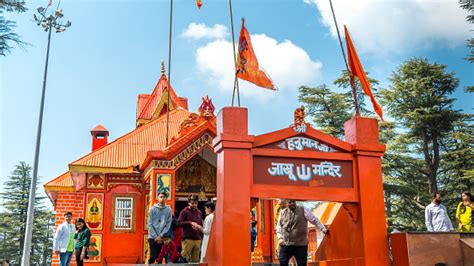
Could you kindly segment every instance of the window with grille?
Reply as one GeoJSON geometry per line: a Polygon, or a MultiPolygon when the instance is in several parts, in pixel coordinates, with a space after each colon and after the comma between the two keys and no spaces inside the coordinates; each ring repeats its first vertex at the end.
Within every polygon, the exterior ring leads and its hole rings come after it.
{"type": "Polygon", "coordinates": [[[133,198],[131,197],[116,197],[115,200],[115,222],[114,229],[121,230],[127,230],[132,229],[133,213],[133,198]]]}

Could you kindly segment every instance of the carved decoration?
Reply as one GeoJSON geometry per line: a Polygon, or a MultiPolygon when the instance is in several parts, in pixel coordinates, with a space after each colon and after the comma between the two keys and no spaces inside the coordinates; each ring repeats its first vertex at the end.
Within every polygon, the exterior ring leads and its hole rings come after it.
{"type": "Polygon", "coordinates": [[[172,138],[170,143],[173,143],[179,139],[184,135],[196,127],[203,122],[211,120],[215,117],[214,113],[215,109],[211,99],[207,96],[202,97],[202,103],[198,110],[199,114],[194,113],[190,113],[187,119],[184,120],[181,124],[178,132],[178,136],[172,138]]]}
{"type": "Polygon", "coordinates": [[[134,186],[141,192],[143,189],[143,187],[141,183],[121,183],[109,182],[107,185],[107,192],[111,190],[114,187],[121,185],[125,185],[134,186]]]}
{"type": "Polygon", "coordinates": [[[202,97],[202,103],[198,109],[200,116],[208,120],[214,117],[215,116],[214,114],[215,108],[213,104],[211,99],[206,95],[205,97],[202,97]]]}
{"type": "Polygon", "coordinates": [[[302,106],[298,108],[294,111],[294,125],[300,125],[306,123],[305,120],[305,110],[304,106],[302,106]]]}
{"type": "Polygon", "coordinates": [[[185,149],[177,155],[171,160],[158,160],[154,161],[155,167],[161,169],[174,169],[189,158],[193,156],[199,150],[206,145],[212,146],[213,137],[206,133],[191,144],[185,149]]]}
{"type": "Polygon", "coordinates": [[[294,123],[293,128],[295,132],[300,133],[305,133],[307,125],[305,121],[305,113],[304,106],[301,106],[294,111],[294,123]]]}
{"type": "Polygon", "coordinates": [[[181,167],[176,173],[175,177],[176,183],[175,188],[176,192],[191,192],[198,193],[205,196],[205,193],[212,193],[216,192],[216,168],[200,157],[198,156],[194,156],[181,167]]]}
{"type": "Polygon", "coordinates": [[[141,180],[141,177],[139,176],[122,176],[118,175],[120,176],[109,176],[109,180],[120,181],[136,181],[141,180]]]}
{"type": "Polygon", "coordinates": [[[104,187],[104,175],[102,174],[88,174],[87,177],[87,188],[90,189],[103,189],[104,187]]]}
{"type": "MultiPolygon", "coordinates": [[[[181,134],[185,132],[189,131],[189,129],[194,127],[201,121],[201,117],[197,114],[195,113],[191,113],[188,117],[188,118],[183,121],[180,125],[180,128],[178,133],[181,134]]],[[[179,137],[178,138],[179,140],[179,137]]]]}

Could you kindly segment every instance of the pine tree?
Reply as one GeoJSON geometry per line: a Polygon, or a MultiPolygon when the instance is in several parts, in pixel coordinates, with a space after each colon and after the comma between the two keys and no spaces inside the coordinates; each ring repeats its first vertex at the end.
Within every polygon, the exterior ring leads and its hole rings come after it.
{"type": "MultiPolygon", "coordinates": [[[[31,167],[24,162],[20,162],[4,184],[4,190],[0,195],[2,202],[4,212],[0,213],[0,253],[13,264],[19,264],[22,255],[25,231],[29,194],[29,190],[31,179],[31,167]]],[[[45,209],[44,202],[45,197],[37,196],[35,200],[35,215],[33,231],[31,254],[31,265],[47,265],[43,262],[49,262],[52,251],[52,243],[51,238],[53,226],[51,224],[54,218],[53,214],[45,209]]]]}
{"type": "Polygon", "coordinates": [[[464,184],[472,183],[472,174],[469,178],[469,171],[472,171],[472,164],[469,164],[469,153],[472,159],[472,140],[466,130],[472,127],[469,123],[467,116],[454,109],[453,104],[456,99],[448,97],[458,88],[459,81],[453,73],[447,73],[444,65],[430,62],[426,59],[415,58],[404,63],[392,75],[390,88],[381,91],[383,105],[391,117],[396,118],[391,141],[387,142],[387,151],[383,159],[384,179],[384,185],[386,193],[386,202],[390,203],[390,211],[387,211],[389,228],[396,228],[400,230],[425,230],[423,209],[430,201],[430,194],[439,191],[444,192],[447,207],[451,215],[454,216],[454,194],[459,195],[460,191],[454,192],[460,187],[468,187],[464,184]],[[460,152],[464,156],[457,156],[460,152]],[[470,181],[463,181],[464,177],[470,181]]]}
{"type": "Polygon", "coordinates": [[[4,18],[4,12],[13,12],[13,11],[18,13],[26,11],[25,2],[18,0],[1,0],[0,3],[0,55],[4,56],[13,48],[11,43],[15,43],[17,46],[22,47],[27,44],[21,40],[19,35],[13,31],[16,26],[16,22],[8,19],[4,18]]]}
{"type": "Polygon", "coordinates": [[[344,135],[343,124],[346,121],[351,118],[350,110],[351,106],[343,93],[333,93],[325,84],[314,88],[303,86],[299,88],[300,95],[299,96],[299,101],[305,104],[305,111],[307,115],[311,117],[319,129],[324,132],[337,137],[341,137],[344,135]]]}
{"type": "MultiPolygon", "coordinates": [[[[350,78],[347,71],[342,71],[341,76],[334,81],[332,84],[346,92],[335,92],[325,84],[313,88],[305,86],[299,87],[299,101],[304,104],[306,113],[313,121],[318,129],[324,132],[343,139],[344,133],[344,123],[354,115],[354,100],[350,83],[350,78]]],[[[355,84],[357,95],[357,99],[360,111],[362,115],[366,116],[375,114],[371,111],[367,109],[364,101],[365,95],[362,91],[359,80],[355,79],[355,84]]],[[[373,87],[375,93],[377,90],[378,81],[368,77],[373,87]]]]}
{"type": "MultiPolygon", "coordinates": [[[[456,204],[460,199],[460,191],[473,189],[474,181],[474,132],[472,122],[473,116],[464,114],[453,108],[454,98],[449,97],[458,87],[459,82],[453,73],[447,73],[444,65],[430,63],[428,60],[415,58],[401,65],[392,75],[390,88],[379,91],[382,104],[388,116],[393,118],[393,122],[387,121],[380,124],[380,142],[388,145],[382,161],[387,220],[389,230],[425,230],[424,219],[424,208],[431,201],[430,193],[440,190],[445,194],[445,203],[453,220],[456,204]]],[[[308,114],[319,129],[327,133],[340,137],[344,136],[343,123],[353,115],[353,98],[350,92],[350,86],[348,74],[345,72],[333,83],[348,92],[337,93],[325,85],[314,88],[304,86],[300,88],[299,100],[304,103],[308,114]]],[[[364,104],[364,95],[359,91],[358,96],[361,114],[365,116],[374,114],[364,104]]],[[[369,78],[376,90],[377,81],[369,78]]],[[[356,88],[360,90],[360,86],[356,80],[356,88]]]]}

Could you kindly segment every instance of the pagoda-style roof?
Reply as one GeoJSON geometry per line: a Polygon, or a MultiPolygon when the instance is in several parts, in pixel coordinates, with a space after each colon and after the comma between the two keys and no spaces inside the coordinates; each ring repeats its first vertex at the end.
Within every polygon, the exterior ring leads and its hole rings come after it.
{"type": "MultiPolygon", "coordinates": [[[[163,73],[157,83],[152,93],[150,94],[139,94],[137,102],[137,126],[140,126],[149,122],[163,114],[167,111],[168,85],[168,81],[166,75],[163,73]]],[[[172,88],[169,90],[170,96],[170,105],[169,109],[172,110],[180,107],[186,109],[188,107],[182,102],[186,100],[178,97],[174,90],[172,86],[169,86],[172,88]]]]}
{"type": "MultiPolygon", "coordinates": [[[[172,87],[169,91],[170,109],[167,108],[168,98],[168,81],[164,71],[164,65],[162,65],[162,74],[152,93],[138,95],[137,108],[137,127],[128,133],[80,158],[69,164],[69,171],[55,178],[44,185],[46,191],[53,202],[57,191],[75,191],[75,185],[72,175],[79,173],[138,173],[144,169],[148,163],[155,159],[169,160],[184,149],[191,156],[195,151],[187,146],[198,147],[196,141],[203,145],[208,145],[217,130],[212,101],[207,96],[202,98],[203,102],[198,110],[199,114],[187,111],[187,99],[177,96],[172,87]],[[168,144],[166,139],[168,131],[168,144]]],[[[109,132],[106,128],[100,125],[91,132],[109,132]]]]}
{"type": "MultiPolygon", "coordinates": [[[[167,116],[163,115],[148,123],[133,130],[127,134],[100,148],[69,164],[70,171],[77,172],[100,172],[119,173],[134,172],[134,169],[142,163],[145,158],[148,151],[157,150],[163,150],[166,146],[166,124],[167,116]]],[[[179,134],[180,124],[189,116],[190,112],[182,108],[178,108],[169,112],[169,139],[179,134]]]]}
{"type": "Polygon", "coordinates": [[[46,191],[54,190],[55,191],[74,191],[74,186],[71,174],[69,171],[68,171],[43,185],[46,191]]]}

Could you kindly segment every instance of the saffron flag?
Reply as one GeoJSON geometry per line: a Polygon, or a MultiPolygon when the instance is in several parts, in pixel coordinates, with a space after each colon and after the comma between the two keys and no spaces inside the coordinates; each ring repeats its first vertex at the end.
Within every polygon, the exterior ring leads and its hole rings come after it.
{"type": "Polygon", "coordinates": [[[256,57],[254,53],[249,34],[247,30],[244,25],[244,19],[242,19],[242,27],[240,32],[238,52],[238,56],[236,68],[236,76],[241,79],[251,82],[258,86],[273,90],[277,90],[276,89],[271,80],[264,71],[259,69],[259,65],[256,57]]]}
{"type": "MultiPolygon", "coordinates": [[[[352,42],[346,26],[344,26],[346,43],[347,50],[348,56],[348,62],[350,70],[352,76],[357,76],[359,79],[362,88],[365,94],[370,97],[370,99],[373,105],[374,111],[378,114],[382,121],[384,121],[383,116],[382,108],[380,106],[377,102],[372,92],[371,88],[370,83],[362,66],[359,59],[354,46],[352,42]]],[[[353,79],[351,76],[351,83],[353,86],[353,79]]]]}

